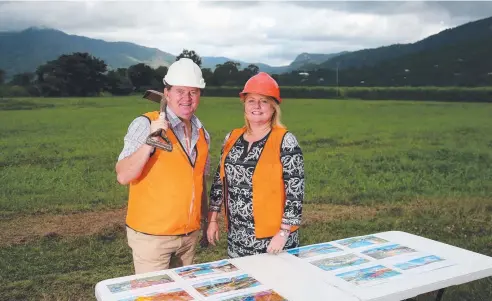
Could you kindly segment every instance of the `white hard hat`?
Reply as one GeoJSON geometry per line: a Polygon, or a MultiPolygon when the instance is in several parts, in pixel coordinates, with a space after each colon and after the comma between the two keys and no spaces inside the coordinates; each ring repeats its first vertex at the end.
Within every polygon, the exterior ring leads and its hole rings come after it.
{"type": "Polygon", "coordinates": [[[168,71],[163,80],[164,84],[175,86],[181,86],[201,88],[201,89],[205,88],[205,82],[202,76],[202,72],[199,66],[192,60],[188,58],[182,58],[172,64],[168,69],[168,71]]]}

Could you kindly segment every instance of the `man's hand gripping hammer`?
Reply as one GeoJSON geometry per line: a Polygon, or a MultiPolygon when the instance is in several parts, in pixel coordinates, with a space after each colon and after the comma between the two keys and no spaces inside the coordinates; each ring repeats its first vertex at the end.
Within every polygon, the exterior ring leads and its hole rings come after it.
{"type": "MultiPolygon", "coordinates": [[[[171,152],[173,149],[172,143],[171,143],[163,129],[159,129],[148,136],[146,140],[146,144],[166,151],[171,152]],[[154,137],[158,137],[163,140],[153,139],[154,137]]],[[[166,114],[167,100],[162,93],[154,90],[147,90],[143,97],[150,100],[154,102],[160,103],[160,110],[159,119],[166,119],[166,114]]]]}

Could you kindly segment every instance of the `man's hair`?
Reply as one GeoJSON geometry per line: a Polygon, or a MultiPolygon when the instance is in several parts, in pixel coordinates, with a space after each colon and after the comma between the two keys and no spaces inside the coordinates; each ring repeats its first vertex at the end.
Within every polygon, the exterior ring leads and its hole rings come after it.
{"type": "Polygon", "coordinates": [[[164,85],[164,89],[168,90],[169,91],[172,87],[173,86],[167,83],[167,82],[163,80],[164,85]]]}

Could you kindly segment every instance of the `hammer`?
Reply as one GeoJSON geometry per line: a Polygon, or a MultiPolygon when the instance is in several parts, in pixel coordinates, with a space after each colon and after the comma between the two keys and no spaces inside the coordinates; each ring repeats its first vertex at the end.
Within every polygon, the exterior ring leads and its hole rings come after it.
{"type": "MultiPolygon", "coordinates": [[[[146,144],[150,145],[163,150],[170,152],[173,150],[172,144],[165,133],[162,129],[158,129],[158,130],[150,134],[149,135],[146,140],[146,144]],[[151,139],[154,137],[158,137],[162,138],[163,142],[157,140],[151,139]]],[[[143,98],[147,99],[160,104],[160,111],[159,118],[166,119],[166,114],[167,100],[162,93],[154,90],[147,90],[144,94],[143,98]]]]}

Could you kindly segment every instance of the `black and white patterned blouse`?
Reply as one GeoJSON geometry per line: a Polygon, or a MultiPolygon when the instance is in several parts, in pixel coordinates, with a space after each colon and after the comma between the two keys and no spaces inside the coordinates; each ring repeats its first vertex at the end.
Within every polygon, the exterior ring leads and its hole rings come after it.
{"type": "MultiPolygon", "coordinates": [[[[228,182],[228,218],[229,222],[228,243],[228,255],[232,258],[265,253],[272,238],[257,239],[254,230],[252,195],[252,178],[255,168],[269,135],[269,134],[262,139],[253,143],[248,153],[248,142],[241,136],[232,147],[225,160],[225,171],[228,182]]],[[[283,167],[283,176],[286,192],[286,201],[282,223],[288,225],[301,225],[302,204],[304,196],[304,164],[302,151],[295,136],[288,131],[284,136],[281,147],[281,160],[283,167]]],[[[220,178],[220,161],[213,180],[210,195],[210,211],[220,212],[223,201],[222,182],[220,178]]],[[[289,236],[284,249],[293,248],[299,246],[299,238],[298,231],[294,231],[289,236]]],[[[229,138],[230,132],[225,138],[224,143],[229,138]]],[[[222,148],[221,157],[223,153],[222,148]]]]}

